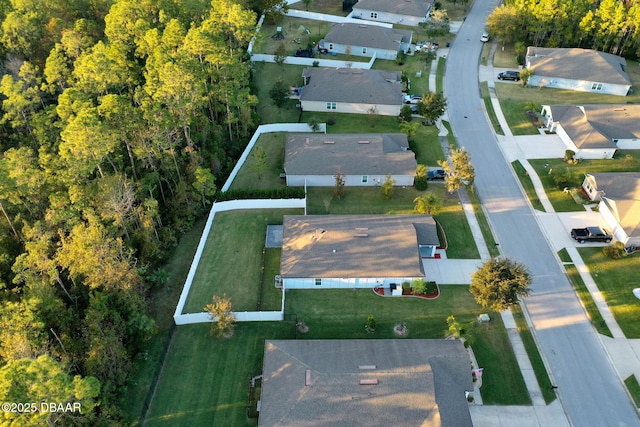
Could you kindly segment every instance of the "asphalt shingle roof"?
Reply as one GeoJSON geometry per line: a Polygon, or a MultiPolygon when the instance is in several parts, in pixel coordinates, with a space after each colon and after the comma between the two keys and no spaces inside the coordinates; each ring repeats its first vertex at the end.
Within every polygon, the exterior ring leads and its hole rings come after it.
{"type": "Polygon", "coordinates": [[[327,43],[334,43],[355,46],[360,46],[388,50],[399,50],[402,42],[408,43],[411,39],[412,35],[412,31],[408,30],[398,30],[391,28],[387,28],[375,25],[371,25],[350,23],[337,23],[332,25],[328,33],[324,38],[325,48],[327,43]]]}
{"type": "Polygon", "coordinates": [[[595,184],[597,190],[604,192],[603,198],[603,202],[607,204],[628,236],[640,236],[640,172],[619,172],[617,173],[601,173],[587,174],[595,184]]]}
{"type": "Polygon", "coordinates": [[[345,102],[349,103],[391,105],[402,105],[403,101],[401,77],[401,73],[397,71],[369,70],[350,68],[331,68],[311,67],[303,70],[303,77],[308,80],[301,93],[300,101],[345,102]]]}
{"type": "Polygon", "coordinates": [[[288,134],[286,143],[284,169],[287,174],[294,175],[334,175],[338,167],[344,175],[369,175],[373,174],[382,175],[390,174],[395,175],[414,175],[417,164],[414,153],[408,149],[408,140],[406,134],[312,134],[288,134]]]}
{"type": "Polygon", "coordinates": [[[424,18],[429,11],[434,1],[418,0],[359,0],[353,7],[353,9],[358,9],[367,10],[417,17],[424,18]]]}
{"type": "Polygon", "coordinates": [[[274,340],[265,342],[260,418],[259,426],[370,426],[374,425],[397,426],[471,427],[472,423],[464,392],[472,389],[470,358],[459,340],[404,340],[274,340]],[[360,380],[378,380],[376,385],[361,385],[360,380]],[[361,369],[364,365],[374,369],[361,369]]]}
{"type": "Polygon", "coordinates": [[[284,216],[283,243],[281,261],[281,274],[283,278],[382,278],[425,277],[419,252],[419,245],[439,245],[435,221],[429,215],[308,215],[306,216],[284,216]]]}

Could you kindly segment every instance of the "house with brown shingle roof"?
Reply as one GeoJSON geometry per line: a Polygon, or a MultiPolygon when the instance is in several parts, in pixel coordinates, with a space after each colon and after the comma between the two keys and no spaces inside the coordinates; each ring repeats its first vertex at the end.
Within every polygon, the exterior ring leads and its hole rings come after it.
{"type": "Polygon", "coordinates": [[[640,149],[640,106],[629,104],[593,104],[589,105],[543,105],[541,114],[545,119],[545,124],[548,130],[557,133],[567,149],[574,151],[577,158],[592,159],[613,158],[616,149],[640,149]]]}
{"type": "Polygon", "coordinates": [[[367,25],[364,21],[362,24],[348,23],[337,23],[332,25],[329,31],[323,39],[318,42],[318,49],[325,49],[329,52],[344,54],[348,51],[351,55],[371,58],[375,53],[376,59],[395,60],[399,51],[406,53],[411,45],[413,32],[409,30],[403,30],[383,27],[376,25],[367,25]]]}
{"type": "Polygon", "coordinates": [[[330,187],[335,185],[335,176],[338,169],[342,175],[346,186],[378,186],[385,182],[386,176],[390,175],[397,186],[409,186],[413,185],[417,164],[414,153],[409,150],[408,137],[404,134],[323,134],[315,133],[307,134],[291,133],[286,138],[284,167],[287,186],[323,186],[330,187]]]}
{"type": "Polygon", "coordinates": [[[617,240],[623,243],[626,247],[633,246],[640,247],[640,172],[620,172],[616,173],[586,173],[582,186],[592,201],[599,201],[599,212],[617,240]]]}
{"type": "Polygon", "coordinates": [[[283,223],[283,237],[280,273],[284,289],[311,289],[334,288],[343,289],[389,287],[393,282],[399,286],[402,282],[425,278],[421,253],[433,253],[436,247],[440,246],[435,220],[429,215],[309,215],[305,216],[285,216],[283,223]]]}
{"type": "Polygon", "coordinates": [[[457,340],[419,339],[395,339],[385,340],[368,339],[364,340],[267,340],[265,345],[258,426],[318,427],[323,426],[414,426],[437,427],[472,427],[472,422],[465,392],[473,390],[470,359],[461,341],[457,340]]]}
{"type": "Polygon", "coordinates": [[[409,26],[417,26],[421,23],[427,21],[434,3],[434,0],[359,0],[353,7],[351,17],[366,20],[384,22],[409,26]]]}
{"type": "Polygon", "coordinates": [[[631,80],[625,69],[627,64],[625,59],[619,56],[589,49],[571,48],[545,48],[529,46],[527,50],[525,61],[525,67],[533,72],[527,83],[531,86],[545,87],[597,93],[626,96],[631,88],[631,80]]]}
{"type": "Polygon", "coordinates": [[[332,68],[310,67],[303,71],[304,84],[300,97],[301,106],[303,111],[367,114],[373,113],[381,115],[398,116],[403,103],[401,74],[399,71],[369,70],[350,68],[332,68]]]}

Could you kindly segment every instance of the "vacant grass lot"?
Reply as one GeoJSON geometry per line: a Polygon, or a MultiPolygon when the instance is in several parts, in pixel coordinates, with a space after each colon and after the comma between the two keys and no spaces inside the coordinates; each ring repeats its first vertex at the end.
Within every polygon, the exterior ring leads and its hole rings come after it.
{"type": "Polygon", "coordinates": [[[617,322],[627,338],[640,338],[640,324],[638,320],[640,316],[640,301],[633,295],[632,290],[640,286],[640,258],[637,254],[616,260],[606,257],[603,253],[602,248],[580,248],[579,251],[582,258],[587,265],[593,278],[604,297],[617,322]]]}
{"type": "Polygon", "coordinates": [[[526,170],[519,160],[515,160],[517,161],[512,162],[512,166],[528,198],[534,209],[543,212],[547,212],[539,199],[534,187],[533,183],[531,179],[528,175],[526,170]]]}
{"type": "MultiPolygon", "coordinates": [[[[217,213],[194,278],[183,312],[188,313],[202,312],[204,306],[210,302],[213,295],[221,295],[225,293],[230,297],[235,311],[254,311],[258,309],[260,276],[262,263],[262,251],[264,247],[267,224],[282,224],[283,214],[304,214],[301,209],[257,209],[230,211],[217,213]]],[[[262,309],[279,309],[280,305],[275,306],[262,309]]]]}
{"type": "MultiPolygon", "coordinates": [[[[334,197],[334,187],[309,187],[307,197],[307,214],[384,214],[388,213],[407,214],[413,213],[414,204],[412,200],[424,193],[412,187],[402,188],[396,188],[391,198],[387,200],[382,196],[381,189],[377,187],[358,187],[346,188],[344,197],[340,199],[334,197]]],[[[475,259],[479,258],[479,253],[474,243],[472,235],[457,194],[449,195],[446,191],[445,185],[438,183],[430,183],[428,190],[437,194],[443,202],[443,207],[440,212],[435,218],[444,228],[449,246],[447,252],[448,257],[452,258],[475,259]]]]}
{"type": "MultiPolygon", "coordinates": [[[[441,286],[441,296],[435,300],[422,300],[410,298],[385,298],[377,296],[370,290],[292,290],[287,293],[287,322],[238,323],[234,336],[229,341],[209,336],[209,324],[179,326],[176,331],[147,420],[148,426],[243,426],[256,424],[246,418],[246,408],[249,380],[261,372],[265,339],[294,339],[294,319],[302,321],[310,328],[307,334],[297,334],[297,339],[340,339],[395,338],[391,330],[397,322],[405,322],[409,330],[408,339],[444,338],[446,328],[446,317],[453,313],[460,322],[472,322],[482,310],[475,303],[466,286],[441,286]],[[365,333],[364,325],[368,314],[373,314],[379,324],[375,333],[365,333]]],[[[486,404],[519,405],[531,403],[499,315],[491,312],[492,322],[475,326],[474,333],[476,338],[473,347],[479,363],[484,369],[482,396],[486,404]]]]}
{"type": "Polygon", "coordinates": [[[562,161],[562,159],[532,159],[528,162],[533,166],[541,180],[548,198],[554,207],[554,211],[561,212],[580,211],[584,209],[582,205],[578,205],[568,193],[564,193],[563,189],[556,186],[553,180],[553,175],[548,171],[569,171],[572,175],[569,187],[580,187],[583,181],[585,173],[623,172],[640,171],[640,152],[637,150],[618,150],[614,159],[608,160],[604,159],[600,160],[583,160],[575,165],[570,165],[562,161]],[[631,157],[627,159],[627,155],[631,157]]]}

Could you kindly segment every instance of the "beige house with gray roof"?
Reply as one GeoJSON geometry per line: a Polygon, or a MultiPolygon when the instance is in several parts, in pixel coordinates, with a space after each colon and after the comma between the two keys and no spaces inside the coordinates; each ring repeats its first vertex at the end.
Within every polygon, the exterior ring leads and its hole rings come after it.
{"type": "Polygon", "coordinates": [[[399,51],[406,53],[411,45],[413,32],[409,30],[402,30],[372,25],[349,23],[335,23],[330,29],[324,39],[319,41],[318,48],[325,49],[329,52],[344,54],[348,51],[351,55],[371,58],[375,53],[376,59],[395,60],[399,51]]]}
{"type": "Polygon", "coordinates": [[[366,20],[384,22],[409,26],[417,26],[421,23],[427,21],[434,2],[433,0],[359,0],[352,8],[353,11],[350,17],[366,20]]]}
{"type": "Polygon", "coordinates": [[[543,105],[541,114],[545,119],[545,123],[548,130],[557,133],[567,149],[574,150],[577,158],[592,159],[613,158],[617,149],[640,149],[640,106],[629,104],[610,105],[606,104],[594,104],[590,105],[543,105]]]}
{"type": "Polygon", "coordinates": [[[586,173],[582,186],[592,201],[599,201],[599,212],[607,224],[615,238],[627,247],[633,246],[640,247],[640,172],[620,172],[616,173],[586,173]]]}
{"type": "Polygon", "coordinates": [[[332,68],[310,67],[303,71],[304,84],[300,97],[300,101],[303,111],[367,114],[371,113],[395,116],[399,115],[403,102],[401,75],[400,71],[369,70],[350,68],[332,68]]]}
{"type": "Polygon", "coordinates": [[[533,72],[527,85],[615,95],[626,96],[631,88],[631,80],[625,69],[627,64],[625,59],[619,56],[589,49],[571,48],[544,48],[531,46],[527,49],[525,67],[533,72]]]}
{"type": "Polygon", "coordinates": [[[366,426],[472,427],[472,421],[465,393],[473,390],[470,358],[461,341],[437,339],[392,339],[386,340],[267,340],[265,344],[258,425],[266,427],[275,426],[309,427],[332,426],[358,427],[366,426]]]}
{"type": "Polygon", "coordinates": [[[287,186],[322,186],[331,187],[335,185],[335,176],[338,169],[343,176],[346,186],[378,186],[385,182],[386,176],[390,175],[397,186],[412,186],[417,165],[414,152],[410,151],[407,136],[403,134],[321,134],[317,133],[305,134],[292,133],[287,135],[285,151],[284,167],[287,186]]]}
{"type": "Polygon", "coordinates": [[[440,244],[434,219],[428,215],[308,215],[308,216],[284,216],[282,252],[280,271],[284,289],[311,289],[334,288],[344,289],[384,287],[389,288],[392,283],[399,285],[403,282],[425,277],[421,253],[431,257],[440,244]]]}

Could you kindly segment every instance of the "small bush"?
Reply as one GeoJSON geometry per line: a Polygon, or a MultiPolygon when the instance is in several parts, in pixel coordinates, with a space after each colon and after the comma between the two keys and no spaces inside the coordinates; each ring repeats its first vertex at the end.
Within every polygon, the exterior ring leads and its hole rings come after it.
{"type": "Polygon", "coordinates": [[[413,281],[411,285],[415,294],[424,294],[427,288],[427,283],[422,279],[417,279],[413,281]]]}
{"type": "Polygon", "coordinates": [[[336,121],[336,117],[333,115],[331,115],[327,118],[326,123],[328,125],[335,125],[336,121]]]}
{"type": "Polygon", "coordinates": [[[411,291],[411,286],[410,282],[406,281],[402,283],[402,287],[403,293],[410,293],[411,291]]]}
{"type": "Polygon", "coordinates": [[[416,177],[414,180],[414,186],[417,190],[421,191],[425,191],[428,187],[428,180],[424,177],[416,177]]]}
{"type": "Polygon", "coordinates": [[[425,293],[428,295],[436,295],[438,292],[437,282],[431,281],[426,283],[425,293]]]}
{"type": "Polygon", "coordinates": [[[402,66],[400,65],[404,65],[406,59],[406,55],[404,52],[400,51],[399,51],[396,58],[396,64],[402,66]]]}
{"type": "Polygon", "coordinates": [[[410,105],[403,105],[403,106],[400,111],[399,119],[402,121],[409,122],[412,120],[412,113],[410,105]]]}
{"type": "Polygon", "coordinates": [[[366,324],[366,328],[370,331],[375,331],[377,326],[377,323],[374,316],[371,314],[370,314],[367,319],[366,324]]]}
{"type": "Polygon", "coordinates": [[[618,248],[615,244],[611,244],[604,247],[603,246],[603,251],[604,255],[608,257],[613,259],[617,259],[621,258],[620,250],[618,248]]]}
{"type": "Polygon", "coordinates": [[[317,61],[313,61],[312,66],[313,67],[319,67],[319,61],[315,60],[317,61]]]}

